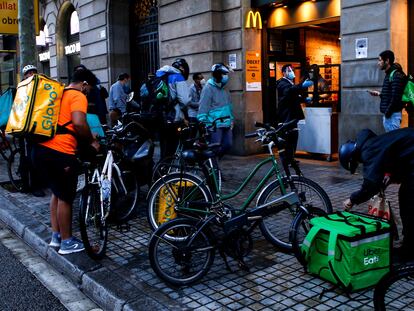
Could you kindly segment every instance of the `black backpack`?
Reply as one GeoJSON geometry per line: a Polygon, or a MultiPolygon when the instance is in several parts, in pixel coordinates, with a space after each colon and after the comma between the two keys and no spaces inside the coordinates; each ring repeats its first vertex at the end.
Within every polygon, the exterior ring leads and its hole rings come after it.
{"type": "Polygon", "coordinates": [[[168,74],[164,74],[163,76],[159,77],[155,77],[149,80],[142,85],[140,94],[141,94],[142,107],[143,111],[147,112],[158,113],[165,112],[170,104],[170,95],[168,83],[168,74]]]}

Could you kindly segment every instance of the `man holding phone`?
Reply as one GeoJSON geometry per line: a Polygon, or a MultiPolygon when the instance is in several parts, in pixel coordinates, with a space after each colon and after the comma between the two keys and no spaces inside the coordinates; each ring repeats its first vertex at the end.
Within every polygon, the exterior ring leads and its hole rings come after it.
{"type": "Polygon", "coordinates": [[[378,96],[381,98],[380,107],[380,111],[384,114],[383,119],[383,125],[386,132],[401,128],[400,127],[402,116],[402,109],[405,105],[402,101],[402,96],[406,81],[406,77],[400,65],[394,62],[395,58],[393,52],[389,50],[381,52],[378,58],[378,67],[386,72],[381,92],[374,90],[368,90],[371,96],[378,96]]]}

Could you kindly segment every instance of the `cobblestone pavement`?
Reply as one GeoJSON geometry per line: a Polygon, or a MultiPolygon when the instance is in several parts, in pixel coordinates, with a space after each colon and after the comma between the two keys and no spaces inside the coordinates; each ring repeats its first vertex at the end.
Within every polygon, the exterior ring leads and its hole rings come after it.
{"type": "MultiPolygon", "coordinates": [[[[217,254],[211,270],[198,284],[182,288],[170,287],[157,278],[150,267],[147,255],[147,245],[150,234],[145,211],[145,195],[143,191],[137,219],[130,221],[130,231],[122,232],[113,227],[109,231],[109,240],[106,258],[101,261],[102,265],[124,280],[132,291],[136,287],[157,295],[161,304],[173,301],[182,308],[209,310],[260,310],[264,309],[287,310],[372,310],[372,289],[353,294],[351,299],[339,291],[329,292],[319,299],[319,295],[324,288],[329,288],[330,284],[304,273],[303,269],[292,255],[281,252],[266,241],[257,229],[254,235],[254,247],[246,262],[250,269],[249,273],[237,270],[235,262],[229,261],[235,272],[226,271],[222,258],[217,254]]],[[[329,195],[335,210],[342,209],[342,203],[352,191],[357,190],[361,182],[361,175],[353,176],[338,167],[338,162],[331,162],[300,159],[300,164],[305,176],[319,183],[329,195]]],[[[226,189],[235,189],[237,184],[241,182],[248,172],[263,155],[245,157],[227,156],[221,163],[226,189]]],[[[6,193],[7,198],[44,224],[49,226],[48,197],[38,198],[23,193],[6,193]]],[[[394,208],[398,206],[395,185],[386,190],[394,208]]],[[[0,181],[6,181],[4,162],[0,162],[0,181]]],[[[75,234],[79,235],[77,223],[77,211],[74,210],[75,234]]],[[[366,204],[356,208],[362,211],[366,209],[366,204]]]]}

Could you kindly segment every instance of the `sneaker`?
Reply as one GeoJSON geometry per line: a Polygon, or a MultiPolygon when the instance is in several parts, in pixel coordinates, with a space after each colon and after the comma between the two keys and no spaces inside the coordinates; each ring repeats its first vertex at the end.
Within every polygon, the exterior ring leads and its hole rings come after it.
{"type": "Polygon", "coordinates": [[[59,233],[52,233],[52,237],[50,242],[49,245],[49,246],[53,247],[57,247],[56,248],[61,246],[61,237],[59,233]]]}
{"type": "Polygon", "coordinates": [[[69,239],[62,241],[60,248],[58,252],[58,253],[64,255],[79,252],[83,251],[85,248],[84,249],[84,244],[80,240],[73,237],[69,239]]]}

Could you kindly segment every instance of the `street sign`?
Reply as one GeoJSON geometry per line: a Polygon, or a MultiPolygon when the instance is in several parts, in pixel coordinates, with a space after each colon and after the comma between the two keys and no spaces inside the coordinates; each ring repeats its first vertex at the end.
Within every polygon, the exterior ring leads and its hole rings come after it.
{"type": "Polygon", "coordinates": [[[246,91],[261,91],[261,55],[260,51],[246,51],[246,91]]]}
{"type": "MultiPolygon", "coordinates": [[[[18,34],[18,0],[6,0],[0,1],[0,34],[18,34]]],[[[39,33],[39,0],[34,0],[34,10],[35,30],[37,36],[39,33]]]]}

